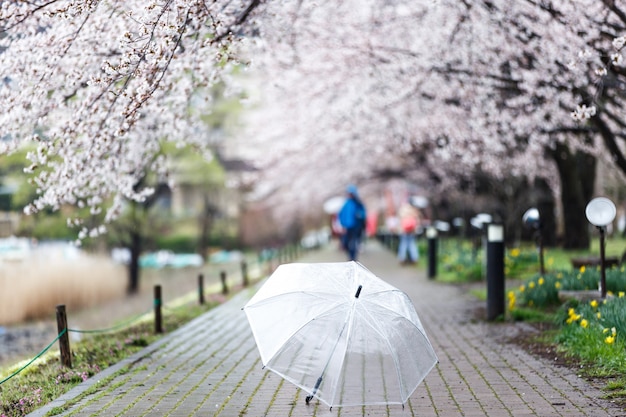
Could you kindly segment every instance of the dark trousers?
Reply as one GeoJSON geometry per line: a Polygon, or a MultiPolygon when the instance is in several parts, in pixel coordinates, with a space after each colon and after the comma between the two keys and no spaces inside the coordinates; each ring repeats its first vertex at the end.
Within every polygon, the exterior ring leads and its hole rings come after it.
{"type": "Polygon", "coordinates": [[[347,253],[350,260],[357,260],[362,232],[360,228],[348,228],[342,237],[342,245],[344,249],[347,253]]]}

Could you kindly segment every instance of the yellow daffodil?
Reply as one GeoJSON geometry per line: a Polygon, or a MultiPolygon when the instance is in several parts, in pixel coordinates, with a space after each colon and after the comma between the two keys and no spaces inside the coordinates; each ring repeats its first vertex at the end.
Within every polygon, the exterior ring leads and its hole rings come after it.
{"type": "Polygon", "coordinates": [[[528,284],[528,288],[531,289],[533,289],[535,287],[535,283],[532,281],[528,284]]]}
{"type": "Polygon", "coordinates": [[[518,257],[520,254],[520,250],[519,248],[515,248],[511,250],[511,256],[514,257],[518,257]]]}
{"type": "Polygon", "coordinates": [[[560,282],[556,282],[555,284],[555,288],[558,289],[560,289],[562,285],[561,284],[560,282]]]}
{"type": "Polygon", "coordinates": [[[579,320],[582,317],[578,314],[577,314],[574,308],[569,308],[568,311],[568,317],[566,321],[567,324],[570,324],[579,320]]]}
{"type": "Polygon", "coordinates": [[[582,319],[580,323],[581,327],[586,328],[587,328],[589,324],[587,319],[582,319]]]}
{"type": "Polygon", "coordinates": [[[597,311],[596,316],[598,319],[601,319],[601,314],[602,313],[598,312],[597,311]]]}
{"type": "Polygon", "coordinates": [[[545,283],[545,279],[542,277],[541,276],[538,280],[538,283],[540,286],[544,284],[545,283]]]}
{"type": "Polygon", "coordinates": [[[585,265],[582,265],[579,269],[579,271],[581,274],[585,272],[586,268],[585,265]]]}
{"type": "Polygon", "coordinates": [[[590,303],[591,307],[595,308],[594,309],[598,307],[598,301],[596,300],[592,300],[590,303]]]}
{"type": "Polygon", "coordinates": [[[525,287],[526,286],[522,285],[519,287],[519,291],[521,292],[524,292],[525,291],[525,287]]]}
{"type": "Polygon", "coordinates": [[[624,291],[620,291],[618,294],[619,299],[620,298],[623,298],[626,294],[624,291]]]}
{"type": "Polygon", "coordinates": [[[613,336],[607,336],[605,339],[605,343],[609,344],[613,344],[615,340],[615,337],[613,336]]]}

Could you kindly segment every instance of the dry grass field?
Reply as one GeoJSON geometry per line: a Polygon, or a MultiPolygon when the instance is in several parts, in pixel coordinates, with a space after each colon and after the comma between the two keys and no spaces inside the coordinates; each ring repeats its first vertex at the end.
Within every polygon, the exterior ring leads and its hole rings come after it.
{"type": "Polygon", "coordinates": [[[63,304],[69,309],[76,310],[106,302],[124,295],[126,286],[126,271],[123,265],[115,264],[108,258],[89,255],[59,247],[42,250],[33,250],[25,259],[0,260],[0,325],[8,325],[54,317],[56,305],[63,304]]]}

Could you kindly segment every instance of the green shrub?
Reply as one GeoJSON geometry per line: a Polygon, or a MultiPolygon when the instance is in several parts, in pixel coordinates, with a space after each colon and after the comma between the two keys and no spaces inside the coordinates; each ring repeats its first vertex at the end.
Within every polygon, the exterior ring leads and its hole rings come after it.
{"type": "Polygon", "coordinates": [[[163,250],[170,250],[176,253],[196,253],[198,246],[198,241],[197,237],[193,236],[185,235],[164,235],[155,239],[155,244],[158,249],[163,250]]]}

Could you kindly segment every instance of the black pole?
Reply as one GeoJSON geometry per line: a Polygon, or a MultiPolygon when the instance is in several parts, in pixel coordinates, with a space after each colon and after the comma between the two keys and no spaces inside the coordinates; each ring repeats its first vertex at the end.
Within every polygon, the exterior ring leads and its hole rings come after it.
{"type": "Polygon", "coordinates": [[[433,279],[437,276],[437,231],[434,227],[429,227],[426,232],[427,236],[428,248],[428,278],[433,279]]]}
{"type": "Polygon", "coordinates": [[[540,265],[540,272],[543,276],[545,273],[544,250],[543,243],[543,238],[541,230],[539,230],[538,233],[538,246],[540,265]]]}
{"type": "Polygon", "coordinates": [[[598,226],[600,233],[600,261],[601,275],[600,290],[602,298],[606,298],[607,291],[606,286],[606,278],[605,255],[605,230],[603,226],[598,226]]]}
{"type": "Polygon", "coordinates": [[[504,248],[504,239],[503,226],[496,224],[489,224],[487,231],[487,290],[487,320],[493,320],[505,314],[505,287],[504,264],[505,253],[504,248]]]}

